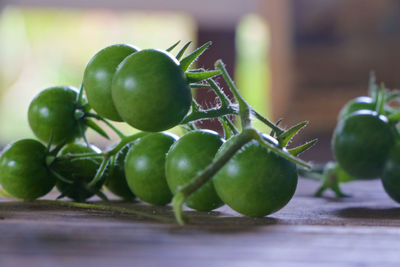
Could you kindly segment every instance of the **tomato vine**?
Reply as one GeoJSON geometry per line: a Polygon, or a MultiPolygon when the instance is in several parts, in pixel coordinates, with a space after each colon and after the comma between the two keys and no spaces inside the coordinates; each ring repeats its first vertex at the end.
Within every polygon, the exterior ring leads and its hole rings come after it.
{"type": "MultiPolygon", "coordinates": [[[[206,166],[202,166],[189,181],[175,188],[172,200],[172,205],[177,222],[182,224],[187,220],[182,211],[183,204],[206,185],[213,187],[212,179],[230,162],[239,162],[240,154],[247,150],[251,158],[257,153],[263,158],[262,164],[268,164],[270,160],[275,161],[277,165],[265,169],[262,174],[243,180],[243,184],[255,185],[258,179],[268,182],[260,183],[266,187],[278,187],[276,191],[282,191],[280,196],[266,190],[262,201],[270,199],[283,199],[270,208],[257,203],[259,212],[241,212],[250,216],[266,215],[283,207],[292,196],[297,183],[297,170],[302,173],[311,168],[310,164],[296,157],[314,145],[316,140],[309,141],[302,145],[294,148],[287,148],[289,141],[309,122],[302,122],[284,130],[279,125],[280,121],[274,123],[253,109],[242,96],[221,60],[217,60],[213,70],[191,68],[193,64],[210,46],[211,42],[206,43],[185,56],[186,51],[190,44],[186,43],[174,57],[170,52],[179,45],[179,41],[166,50],[148,49],[142,50],[132,46],[120,44],[106,47],[94,56],[86,68],[83,83],[78,93],[67,88],[62,90],[70,94],[68,110],[61,100],[66,96],[60,96],[60,102],[50,106],[55,97],[42,97],[45,91],[54,94],[59,88],[50,88],[39,94],[34,101],[39,108],[30,108],[29,115],[32,130],[38,138],[47,143],[47,151],[42,161],[47,179],[59,183],[76,186],[83,194],[72,198],[78,201],[84,201],[92,194],[96,194],[103,199],[107,199],[100,189],[116,167],[116,157],[124,148],[133,146],[144,155],[148,155],[138,143],[154,137],[144,132],[160,132],[179,125],[190,132],[197,130],[193,123],[199,120],[217,118],[224,127],[224,138],[229,139],[227,144],[217,153],[218,147],[212,148],[206,166]],[[78,138],[83,139],[87,147],[91,147],[86,137],[86,129],[90,128],[105,138],[109,138],[107,132],[95,122],[102,122],[119,137],[119,141],[112,147],[101,152],[77,150],[67,152],[67,147],[78,138]],[[217,94],[217,107],[202,109],[191,95],[191,90],[211,89],[217,94]],[[75,176],[70,176],[72,172],[63,172],[55,166],[62,164],[66,166],[86,166],[90,164],[97,164],[96,170],[89,181],[76,179],[86,169],[78,170],[75,176]],[[143,131],[143,134],[124,135],[110,120],[118,121],[122,120],[136,129],[143,131]],[[271,129],[270,134],[260,132],[251,126],[253,118],[259,120],[271,129]],[[222,77],[233,95],[233,100],[229,99],[217,82],[217,77],[222,77]],[[282,175],[286,173],[292,177],[291,190],[286,190],[282,175]],[[52,116],[51,122],[44,114],[45,107],[52,116]],[[232,117],[237,118],[241,127],[236,127],[236,120],[232,122],[232,117]],[[284,168],[295,170],[289,174],[284,168]]],[[[7,168],[12,160],[18,160],[18,155],[13,155],[8,147],[0,158],[0,182],[5,190],[13,196],[25,199],[24,195],[15,194],[11,187],[19,170],[7,168]]],[[[174,149],[174,144],[165,156],[164,148],[148,158],[172,157],[170,151],[174,149]]],[[[143,168],[144,161],[137,160],[125,168],[143,168]]],[[[31,198],[41,197],[48,191],[47,187],[43,192],[33,194],[31,198]]],[[[71,196],[76,192],[65,192],[61,191],[60,197],[71,196]]],[[[150,195],[149,202],[166,204],[164,200],[160,202],[150,195]]],[[[234,209],[241,210],[229,201],[225,201],[234,209]]],[[[193,151],[201,152],[201,145],[193,151]]],[[[383,106],[378,104],[378,109],[383,112],[383,106]]],[[[165,179],[161,170],[160,179],[165,179]]],[[[139,173],[130,169],[129,173],[139,173]]],[[[179,172],[179,168],[171,174],[179,172]]],[[[210,205],[214,208],[219,205],[210,205]]]]}

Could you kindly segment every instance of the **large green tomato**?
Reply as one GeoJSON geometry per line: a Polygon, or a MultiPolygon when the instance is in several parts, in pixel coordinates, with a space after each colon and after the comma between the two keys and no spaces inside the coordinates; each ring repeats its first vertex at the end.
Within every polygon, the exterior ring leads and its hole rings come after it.
{"type": "MultiPolygon", "coordinates": [[[[210,165],[213,160],[215,155],[220,147],[223,143],[223,141],[217,133],[211,131],[197,130],[188,133],[183,136],[172,146],[167,155],[166,168],[166,176],[168,184],[174,195],[177,192],[179,188],[190,182],[200,172],[210,165]]],[[[201,211],[210,211],[223,205],[223,203],[217,194],[211,181],[209,181],[201,187],[201,188],[188,198],[186,205],[191,208],[201,211]]]]}
{"type": "Polygon", "coordinates": [[[33,200],[45,195],[54,187],[56,180],[51,174],[46,164],[46,147],[41,143],[32,139],[23,139],[12,144],[5,148],[0,158],[0,183],[6,192],[15,197],[26,200],[33,200]]]}
{"type": "Polygon", "coordinates": [[[135,128],[143,131],[156,132],[166,130],[179,124],[188,112],[192,101],[190,87],[178,62],[170,53],[158,50],[148,49],[136,52],[124,59],[118,67],[113,79],[112,86],[112,96],[116,109],[123,120],[135,128]]]}
{"type": "Polygon", "coordinates": [[[340,166],[350,175],[356,178],[363,179],[370,179],[379,177],[382,173],[383,168],[390,149],[394,144],[394,131],[389,124],[387,118],[382,115],[378,115],[376,112],[368,110],[360,110],[348,116],[343,120],[339,121],[333,134],[332,145],[334,154],[340,166]]]}
{"type": "Polygon", "coordinates": [[[90,106],[101,116],[108,119],[116,121],[122,121],[122,120],[117,111],[112,100],[111,89],[112,79],[119,64],[129,55],[137,51],[137,48],[126,44],[114,44],[116,45],[111,45],[99,51],[90,61],[85,69],[83,81],[86,94],[90,106]]]}
{"type": "Polygon", "coordinates": [[[170,135],[159,133],[151,133],[134,142],[126,157],[125,164],[125,172],[127,181],[130,188],[137,197],[146,202],[157,205],[163,205],[168,204],[171,200],[172,194],[167,184],[165,176],[165,165],[166,155],[171,145],[175,142],[176,138],[170,135]]]}
{"type": "MultiPolygon", "coordinates": [[[[72,184],[57,180],[56,186],[59,191],[66,196],[78,202],[83,202],[95,194],[102,186],[103,182],[97,183],[94,188],[90,189],[88,187],[89,182],[93,179],[101,163],[98,158],[84,158],[80,159],[76,159],[72,160],[68,159],[56,160],[51,166],[52,170],[53,170],[65,178],[72,181],[72,184]]],[[[92,147],[87,147],[86,145],[77,143],[70,143],[64,147],[59,153],[60,156],[64,156],[68,154],[78,154],[99,152],[99,149],[92,147]]]]}
{"type": "Polygon", "coordinates": [[[29,124],[34,134],[42,141],[47,142],[52,138],[52,144],[56,145],[62,142],[70,142],[80,135],[79,127],[77,119],[75,117],[75,113],[77,106],[77,89],[72,87],[61,86],[59,87],[52,87],[44,90],[35,97],[30,104],[28,111],[28,118],[29,124]]]}
{"type": "MultiPolygon", "coordinates": [[[[272,152],[256,141],[251,141],[242,147],[226,164],[214,177],[213,182],[216,190],[221,199],[234,210],[244,215],[252,217],[262,217],[278,211],[288,203],[294,194],[296,189],[298,178],[296,165],[272,152]]],[[[235,138],[234,136],[223,145],[216,156],[219,157],[227,148],[235,138]]]]}

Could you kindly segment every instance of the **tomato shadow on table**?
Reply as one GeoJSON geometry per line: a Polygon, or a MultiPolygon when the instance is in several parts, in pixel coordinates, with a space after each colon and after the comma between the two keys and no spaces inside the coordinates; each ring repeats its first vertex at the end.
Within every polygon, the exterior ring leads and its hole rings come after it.
{"type": "Polygon", "coordinates": [[[338,216],[343,218],[354,219],[374,219],[395,220],[399,220],[400,218],[400,208],[378,208],[358,207],[349,207],[351,208],[346,208],[338,210],[334,213],[338,216]]]}
{"type": "Polygon", "coordinates": [[[185,211],[185,215],[189,218],[189,223],[186,227],[194,228],[214,233],[220,233],[222,234],[227,233],[231,234],[234,233],[249,232],[254,231],[261,227],[266,227],[272,225],[276,225],[279,220],[272,217],[252,218],[240,215],[236,215],[229,214],[222,212],[217,211],[209,212],[185,211]]]}
{"type": "Polygon", "coordinates": [[[179,226],[175,221],[173,211],[171,206],[159,206],[151,205],[136,201],[131,202],[113,201],[106,202],[100,201],[89,201],[90,204],[108,205],[128,209],[147,214],[161,216],[169,221],[160,221],[149,217],[131,213],[118,212],[78,208],[52,204],[47,202],[43,202],[39,200],[31,202],[27,201],[10,201],[0,202],[0,220],[14,218],[29,218],[33,215],[36,219],[57,220],[63,218],[67,213],[70,221],[83,219],[81,213],[87,213],[85,220],[97,220],[102,219],[123,222],[140,222],[162,224],[168,227],[170,231],[181,233],[188,229],[195,229],[208,232],[221,233],[233,233],[248,232],[256,229],[262,226],[274,225],[278,223],[277,219],[271,217],[257,218],[253,218],[242,216],[238,214],[232,214],[227,208],[221,211],[203,212],[185,209],[183,214],[189,218],[189,223],[183,227],[179,226]],[[47,217],[49,213],[50,211],[51,217],[47,217]]]}
{"type": "MultiPolygon", "coordinates": [[[[271,217],[255,218],[246,217],[239,214],[233,214],[230,212],[225,212],[228,208],[209,212],[205,212],[195,211],[184,207],[184,214],[189,219],[189,223],[183,228],[176,224],[177,228],[182,229],[189,227],[190,228],[196,228],[212,232],[227,233],[249,231],[255,228],[262,226],[274,225],[278,223],[277,219],[271,217]]],[[[137,202],[133,204],[136,210],[138,208],[143,211],[174,219],[173,211],[171,206],[157,206],[145,204],[137,202]]],[[[119,203],[118,206],[124,206],[128,207],[126,203],[119,203]]]]}

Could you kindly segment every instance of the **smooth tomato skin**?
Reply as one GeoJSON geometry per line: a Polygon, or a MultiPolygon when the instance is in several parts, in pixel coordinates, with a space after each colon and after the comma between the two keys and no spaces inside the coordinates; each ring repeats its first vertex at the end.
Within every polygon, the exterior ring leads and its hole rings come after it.
{"type": "Polygon", "coordinates": [[[41,143],[32,139],[22,139],[5,148],[0,158],[0,183],[4,189],[11,195],[17,198],[25,200],[33,200],[43,196],[49,192],[54,187],[56,180],[51,174],[46,164],[46,147],[41,143]]]}
{"type": "MultiPolygon", "coordinates": [[[[213,181],[216,191],[224,203],[225,203],[234,210],[244,215],[251,217],[263,217],[279,210],[285,206],[293,196],[296,190],[298,178],[296,165],[272,152],[260,144],[256,141],[251,141],[242,147],[226,164],[214,177],[213,181]]],[[[225,151],[228,146],[234,139],[230,138],[221,148],[218,152],[216,158],[225,151]]]]}
{"type": "MultiPolygon", "coordinates": [[[[94,177],[101,162],[98,158],[94,158],[90,159],[85,159],[65,160],[55,161],[50,168],[65,178],[73,181],[73,185],[59,180],[55,183],[58,190],[69,198],[79,202],[83,202],[94,195],[94,192],[87,190],[85,187],[94,177]]],[[[86,145],[77,143],[70,143],[63,147],[63,148],[59,153],[59,155],[76,154],[99,152],[98,149],[94,147],[87,147],[86,145]]],[[[95,191],[101,189],[103,182],[98,182],[94,189],[95,191]]]]}
{"type": "Polygon", "coordinates": [[[116,108],[122,119],[133,127],[142,131],[155,132],[163,131],[171,128],[179,124],[188,112],[190,107],[192,98],[191,94],[190,87],[185,78],[183,70],[180,68],[179,63],[171,54],[160,50],[147,49],[139,51],[125,58],[118,67],[112,82],[112,98],[116,108]]]}
{"type": "Polygon", "coordinates": [[[74,116],[76,108],[77,89],[72,87],[62,86],[57,87],[51,87],[42,91],[37,95],[35,97],[30,104],[28,111],[28,119],[30,127],[35,135],[41,140],[48,143],[52,135],[52,144],[55,145],[65,141],[67,142],[71,141],[80,135],[77,121],[74,116]]]}
{"type": "Polygon", "coordinates": [[[332,141],[333,151],[336,159],[345,172],[354,177],[360,179],[371,179],[379,177],[382,173],[384,164],[390,150],[394,143],[394,131],[390,126],[386,117],[382,115],[378,115],[376,112],[368,110],[360,110],[350,115],[343,120],[339,122],[334,131],[332,141]]]}
{"type": "Polygon", "coordinates": [[[111,89],[112,79],[118,66],[122,61],[124,59],[131,54],[139,50],[137,47],[124,44],[115,44],[104,48],[94,55],[86,67],[84,74],[83,82],[87,98],[90,105],[97,113],[99,115],[105,118],[115,121],[122,121],[122,120],[117,111],[112,100],[111,89]]]}
{"type": "MultiPolygon", "coordinates": [[[[106,176],[105,185],[109,191],[125,200],[131,201],[135,199],[136,197],[130,189],[128,184],[126,180],[125,169],[125,162],[126,156],[128,152],[131,147],[133,142],[137,141],[137,139],[122,148],[117,154],[112,168],[108,167],[106,172],[106,176]]],[[[144,132],[140,132],[135,135],[138,139],[148,134],[144,132]]]]}
{"type": "Polygon", "coordinates": [[[400,203],[400,143],[398,139],[396,143],[391,150],[385,163],[381,179],[384,189],[391,198],[396,202],[400,203]]]}
{"type": "Polygon", "coordinates": [[[176,138],[170,135],[162,133],[151,133],[134,142],[126,157],[125,164],[125,169],[126,179],[131,190],[138,198],[148,203],[156,205],[166,205],[172,200],[172,194],[167,184],[165,173],[165,166],[166,154],[171,146],[176,140],[176,138]]]}
{"type": "MultiPolygon", "coordinates": [[[[168,184],[173,194],[176,194],[179,188],[190,182],[201,171],[211,164],[218,150],[223,143],[222,139],[216,132],[203,130],[198,130],[187,133],[183,136],[172,146],[167,155],[166,166],[166,176],[168,184]]],[[[200,211],[210,211],[223,205],[223,203],[217,194],[211,181],[209,181],[192,195],[188,199],[185,203],[190,208],[200,211]]]]}
{"type": "Polygon", "coordinates": [[[353,113],[360,110],[369,110],[374,111],[376,107],[374,100],[370,97],[365,96],[361,96],[351,100],[347,103],[345,105],[341,110],[338,117],[338,120],[341,120],[353,113]]]}

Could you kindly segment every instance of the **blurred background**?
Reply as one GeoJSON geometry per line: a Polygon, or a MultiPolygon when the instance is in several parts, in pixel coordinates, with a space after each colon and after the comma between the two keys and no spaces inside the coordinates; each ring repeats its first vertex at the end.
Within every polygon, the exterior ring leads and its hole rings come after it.
{"type": "MultiPolygon", "coordinates": [[[[202,67],[212,68],[215,61],[220,58],[226,63],[244,96],[252,106],[274,121],[284,117],[282,125],[286,127],[300,121],[307,120],[311,123],[296,140],[297,144],[316,137],[320,140],[316,147],[303,155],[304,159],[319,162],[331,159],[330,140],[340,108],[350,99],[367,93],[369,71],[374,70],[379,81],[383,81],[390,89],[400,85],[400,1],[392,0],[223,0],[184,1],[140,0],[1,0],[0,5],[0,146],[24,137],[32,137],[26,117],[27,108],[34,95],[48,87],[58,85],[71,85],[79,88],[86,64],[97,51],[108,45],[116,43],[128,43],[143,48],[167,48],[178,40],[193,41],[192,49],[209,40],[213,41],[213,45],[197,64],[202,67]]],[[[215,98],[208,92],[198,92],[197,97],[204,106],[209,106],[215,98]]],[[[104,146],[96,135],[90,134],[89,139],[104,146]]],[[[126,133],[134,130],[120,125],[126,133]]],[[[216,124],[204,124],[205,128],[216,124]]],[[[261,130],[267,130],[258,124],[261,130]]]]}

